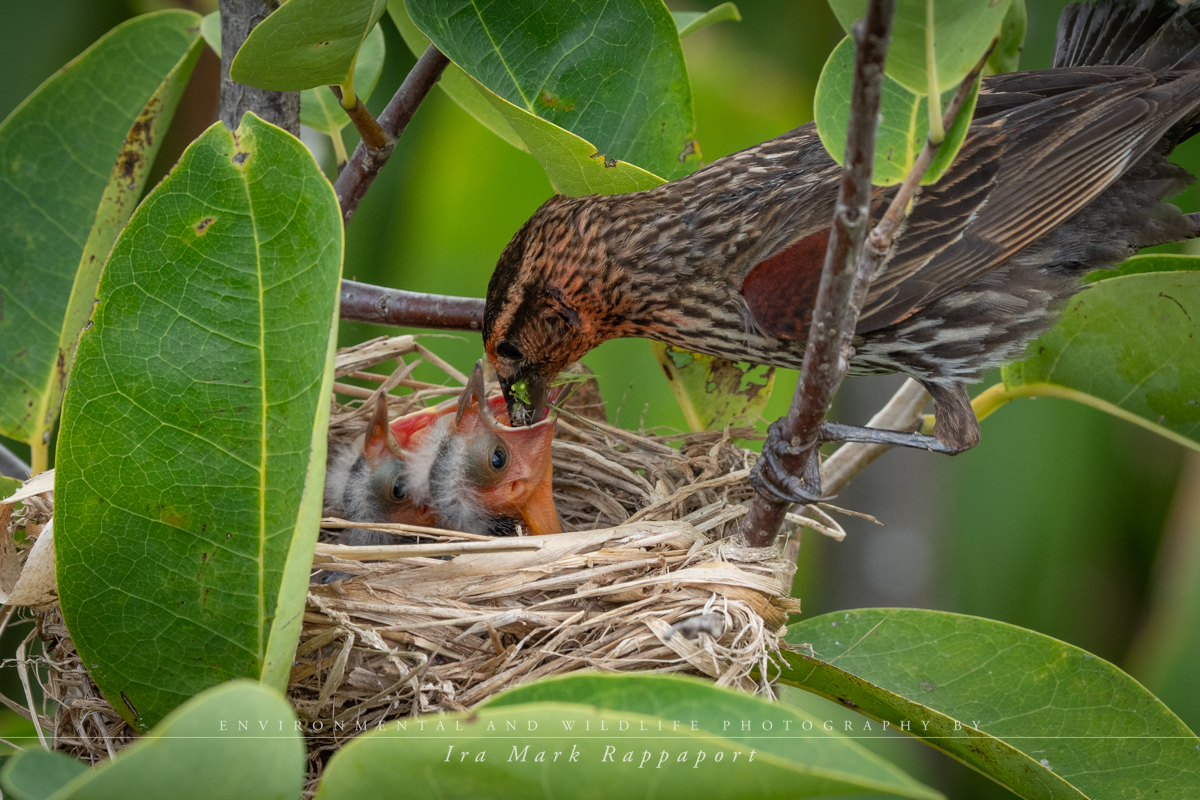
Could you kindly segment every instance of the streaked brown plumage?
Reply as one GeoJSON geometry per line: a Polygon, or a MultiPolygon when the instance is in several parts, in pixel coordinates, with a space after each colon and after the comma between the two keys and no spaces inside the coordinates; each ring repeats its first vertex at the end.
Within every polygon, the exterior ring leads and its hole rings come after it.
{"type": "MultiPolygon", "coordinates": [[[[1029,341],[1049,328],[1064,300],[1080,289],[1084,272],[1113,265],[1145,246],[1191,238],[1200,232],[1198,221],[1164,202],[1193,179],[1166,159],[1172,147],[1195,132],[1200,102],[1200,7],[1180,9],[1172,0],[1109,0],[1068,6],[1060,20],[1055,69],[985,78],[968,139],[946,176],[920,193],[895,247],[872,284],[853,342],[852,373],[906,372],[924,383],[934,396],[938,438],[955,451],[972,447],[980,435],[963,384],[978,380],[984,371],[1019,356],[1029,341]]],[[[789,367],[800,366],[840,175],[810,124],[716,162],[689,177],[643,192],[615,196],[553,197],[521,229],[503,252],[489,286],[484,327],[485,349],[498,370],[514,420],[527,409],[509,390],[514,383],[526,381],[534,419],[543,405],[548,382],[559,370],[608,338],[639,335],[718,356],[789,367]]],[[[878,213],[893,189],[876,189],[878,213]]]]}

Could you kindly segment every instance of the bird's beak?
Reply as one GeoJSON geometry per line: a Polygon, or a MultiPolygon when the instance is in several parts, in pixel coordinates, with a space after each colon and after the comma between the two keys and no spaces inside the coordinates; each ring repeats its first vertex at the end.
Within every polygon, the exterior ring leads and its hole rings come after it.
{"type": "Polygon", "coordinates": [[[377,401],[364,443],[364,454],[371,465],[378,465],[389,453],[396,458],[403,458],[403,452],[389,424],[388,415],[388,405],[386,395],[381,394],[377,401]]]}
{"type": "Polygon", "coordinates": [[[548,411],[549,381],[536,373],[519,374],[511,379],[500,378],[500,383],[512,425],[517,426],[531,425],[544,419],[548,411]]]}

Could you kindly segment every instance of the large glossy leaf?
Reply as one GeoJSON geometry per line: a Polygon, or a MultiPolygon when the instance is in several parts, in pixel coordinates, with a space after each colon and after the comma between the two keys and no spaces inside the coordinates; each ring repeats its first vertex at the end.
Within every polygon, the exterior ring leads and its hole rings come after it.
{"type": "MultiPolygon", "coordinates": [[[[487,128],[518,149],[528,152],[528,147],[495,106],[481,91],[477,83],[452,62],[446,66],[437,84],[438,89],[444,92],[470,115],[487,128]]],[[[388,0],[388,12],[405,42],[414,55],[419,57],[430,46],[430,40],[413,23],[406,10],[404,0],[388,0]]]]}
{"type": "Polygon", "coordinates": [[[57,580],[63,613],[79,653],[113,706],[143,730],[193,694],[234,676],[254,677],[283,689],[293,656],[319,520],[342,244],[339,208],[332,189],[300,140],[248,114],[235,134],[216,123],[187,149],[176,168],[144,201],[115,245],[102,278],[92,327],[83,333],[64,407],[55,490],[57,580]]]}
{"type": "Polygon", "coordinates": [[[823,730],[821,721],[785,706],[774,705],[696,680],[669,677],[588,675],[538,683],[497,698],[471,713],[387,724],[387,730],[360,736],[335,755],[326,769],[317,797],[326,800],[346,798],[433,797],[508,798],[512,797],[688,799],[703,797],[801,798],[860,795],[936,798],[941,796],[853,743],[823,730]],[[741,732],[742,720],[754,720],[760,734],[741,732]],[[771,725],[774,735],[761,732],[764,721],[771,725]]]}
{"type": "MultiPolygon", "coordinates": [[[[668,10],[658,0],[621,0],[592,4],[558,3],[523,9],[507,4],[465,4],[457,0],[406,0],[407,10],[416,26],[469,75],[508,103],[590,142],[608,160],[628,162],[669,179],[692,172],[699,156],[694,144],[694,120],[691,91],[675,24],[668,10]]],[[[537,153],[532,142],[519,131],[531,151],[537,153]]]]}
{"type": "Polygon", "coordinates": [[[280,91],[299,90],[321,86],[345,84],[353,72],[356,56],[370,33],[386,9],[386,0],[289,0],[253,29],[230,66],[230,74],[233,79],[251,86],[280,91]]]}
{"type": "Polygon", "coordinates": [[[1001,783],[1023,798],[1095,798],[1188,797],[1200,784],[1200,740],[1151,693],[1112,664],[1059,640],[1003,623],[944,612],[898,609],[865,609],[824,615],[789,626],[787,641],[797,652],[787,652],[782,681],[837,701],[921,739],[1001,783]]]}
{"type": "Polygon", "coordinates": [[[78,335],[90,314],[101,267],[116,236],[138,201],[150,166],[199,53],[195,13],[166,11],[136,18],[115,28],[47,81],[0,124],[0,433],[31,444],[35,473],[46,469],[46,447],[56,419],[78,335]]]}
{"type": "MultiPolygon", "coordinates": [[[[909,90],[918,94],[928,94],[930,90],[927,66],[927,9],[932,6],[934,22],[932,36],[936,66],[936,86],[940,92],[956,87],[969,73],[998,35],[1008,10],[1010,0],[897,0],[891,40],[885,70],[887,74],[909,90]]],[[[830,6],[845,30],[865,14],[867,0],[830,0],[830,6]]]]}
{"type": "Polygon", "coordinates": [[[764,411],[773,389],[775,373],[774,368],[753,365],[691,352],[659,342],[650,342],[651,346],[683,411],[690,430],[719,430],[729,427],[753,426],[764,411]]]}
{"type": "MultiPolygon", "coordinates": [[[[928,97],[914,93],[885,74],[881,100],[881,118],[878,130],[872,180],[877,185],[895,185],[904,181],[925,144],[929,131],[928,97]]],[[[814,109],[818,132],[827,151],[840,165],[844,160],[854,64],[854,42],[848,35],[834,50],[823,68],[814,99],[814,109]]],[[[950,167],[967,134],[978,94],[978,82],[956,118],[922,179],[923,184],[933,183],[950,167]]],[[[952,89],[943,94],[943,108],[950,102],[956,90],[952,89]]]]}
{"type": "MultiPolygon", "coordinates": [[[[300,796],[304,777],[304,749],[293,709],[279,693],[252,682],[236,681],[209,690],[173,712],[142,739],[117,755],[115,759],[95,769],[52,764],[56,770],[78,773],[50,795],[25,792],[25,796],[58,800],[124,800],[128,798],[169,798],[180,800],[219,798],[226,800],[292,800],[300,796]]],[[[47,756],[68,757],[57,754],[29,752],[12,760],[0,776],[7,791],[29,787],[33,772],[49,766],[47,756]]]]}
{"type": "MultiPolygon", "coordinates": [[[[526,684],[492,698],[483,708],[497,708],[539,703],[562,703],[581,704],[609,711],[639,714],[666,720],[687,720],[689,727],[788,762],[799,773],[823,779],[836,776],[865,790],[885,795],[939,797],[939,793],[918,783],[893,765],[870,752],[856,742],[828,729],[822,721],[796,708],[767,702],[737,691],[720,688],[707,681],[683,676],[640,674],[578,673],[526,684]],[[743,721],[751,721],[750,730],[745,730],[743,721]]],[[[810,780],[800,777],[794,785],[797,797],[815,789],[810,780]]]]}
{"type": "Polygon", "coordinates": [[[1095,282],[1071,300],[1058,324],[1028,347],[1025,359],[1003,368],[1003,382],[976,398],[977,414],[981,419],[1003,403],[1023,396],[1061,397],[1082,402],[1139,424],[1189,447],[1200,450],[1200,300],[1200,257],[1154,255],[1134,257],[1118,270],[1100,274],[1095,282]]]}
{"type": "Polygon", "coordinates": [[[6,797],[18,800],[42,800],[48,798],[76,777],[87,772],[88,768],[84,763],[62,753],[33,748],[8,759],[0,773],[0,782],[6,797]]]}

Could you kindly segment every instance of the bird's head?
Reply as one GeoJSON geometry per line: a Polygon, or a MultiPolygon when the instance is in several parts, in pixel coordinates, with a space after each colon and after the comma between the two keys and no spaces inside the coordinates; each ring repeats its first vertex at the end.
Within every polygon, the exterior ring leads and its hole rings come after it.
{"type": "Polygon", "coordinates": [[[559,533],[562,529],[553,501],[551,446],[555,425],[554,419],[546,419],[527,427],[513,428],[501,423],[496,414],[506,416],[501,398],[486,399],[481,362],[476,367],[458,405],[454,435],[459,439],[462,477],[476,492],[481,507],[494,518],[518,518],[533,535],[559,533]]]}
{"type": "Polygon", "coordinates": [[[396,523],[434,527],[437,522],[436,514],[425,504],[414,502],[411,492],[413,477],[405,449],[409,439],[417,432],[437,421],[439,414],[422,412],[404,417],[405,425],[395,430],[389,426],[387,398],[380,396],[364,439],[361,457],[353,464],[345,489],[344,502],[346,518],[355,521],[396,523]]]}
{"type": "Polygon", "coordinates": [[[539,422],[545,416],[551,381],[569,364],[608,338],[621,334],[608,323],[615,310],[610,286],[611,272],[605,268],[606,252],[585,205],[579,199],[556,197],[544,204],[507,245],[489,282],[483,326],[484,350],[496,370],[513,425],[521,426],[539,422]]]}

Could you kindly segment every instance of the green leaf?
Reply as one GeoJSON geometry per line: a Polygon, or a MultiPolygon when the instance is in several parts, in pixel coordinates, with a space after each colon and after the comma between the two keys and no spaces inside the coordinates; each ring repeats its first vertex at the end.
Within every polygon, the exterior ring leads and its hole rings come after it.
{"type": "Polygon", "coordinates": [[[342,252],[341,216],[336,196],[301,141],[248,113],[235,134],[216,123],[187,149],[175,169],[143,202],[118,240],[104,270],[92,327],[84,333],[64,405],[56,481],[56,567],[63,614],[83,661],[112,705],[143,731],[189,696],[232,677],[248,676],[284,689],[298,635],[320,512],[342,252]]]}
{"type": "Polygon", "coordinates": [[[527,145],[530,151],[545,171],[557,192],[569,196],[583,196],[593,194],[616,194],[650,189],[665,182],[663,178],[631,163],[609,159],[588,141],[511,103],[476,83],[477,88],[497,109],[510,127],[527,145]]]}
{"type": "MultiPolygon", "coordinates": [[[[487,99],[477,83],[452,62],[446,66],[436,86],[485,127],[519,150],[528,152],[528,147],[492,102],[487,99]]],[[[404,0],[388,0],[388,11],[403,39],[414,55],[419,57],[430,46],[430,40],[414,25],[405,8],[404,0]]]]}
{"type": "Polygon", "coordinates": [[[639,674],[578,673],[528,683],[493,697],[481,707],[488,709],[546,703],[584,705],[607,711],[631,713],[664,720],[687,720],[706,736],[773,756],[788,764],[800,774],[808,773],[794,784],[798,797],[818,789],[812,784],[805,785],[812,777],[831,778],[837,776],[846,783],[859,785],[860,790],[907,797],[941,797],[939,793],[923,785],[852,740],[825,729],[822,721],[794,707],[770,703],[741,692],[714,686],[711,682],[687,676],[639,674]],[[730,720],[755,720],[758,730],[747,732],[726,723],[730,720]],[[763,731],[763,720],[771,723],[771,732],[763,731]],[[785,736],[790,732],[802,736],[785,736]]]}
{"type": "Polygon", "coordinates": [[[112,243],[138,201],[152,162],[200,51],[196,30],[198,15],[183,11],[165,11],[138,17],[115,28],[43,84],[0,125],[0,372],[0,434],[31,444],[35,473],[47,468],[47,446],[59,409],[77,338],[89,315],[101,267],[112,243]]]}
{"type": "MultiPolygon", "coordinates": [[[[326,85],[301,90],[301,123],[332,137],[351,121],[330,88],[326,85]]],[[[368,100],[373,91],[381,74],[386,52],[384,34],[378,23],[365,39],[355,61],[354,74],[355,91],[361,100],[368,100]]],[[[221,33],[219,12],[212,12],[201,21],[201,35],[217,55],[221,55],[221,33]]]]}
{"type": "MultiPolygon", "coordinates": [[[[898,0],[885,69],[886,74],[917,95],[931,92],[928,84],[926,24],[927,3],[933,3],[934,17],[933,41],[936,55],[936,87],[940,93],[957,87],[971,71],[997,36],[1006,17],[1010,0],[898,0]]],[[[849,31],[851,24],[865,15],[867,0],[830,0],[830,6],[844,29],[849,31]]]]}
{"type": "Polygon", "coordinates": [[[678,31],[680,40],[713,24],[724,21],[741,22],[741,16],[735,4],[731,2],[724,2],[706,12],[672,12],[678,31]]]}
{"type": "Polygon", "coordinates": [[[222,52],[221,47],[221,23],[219,11],[213,11],[202,18],[200,26],[200,33],[205,42],[219,58],[222,52]]]}
{"type": "MultiPolygon", "coordinates": [[[[874,184],[884,186],[900,184],[906,178],[924,145],[929,133],[928,97],[913,93],[885,74],[881,102],[881,120],[878,130],[872,180],[874,184]]],[[[825,148],[840,165],[844,160],[854,63],[854,43],[848,35],[834,50],[825,64],[817,86],[814,102],[817,129],[825,148]]],[[[977,81],[921,181],[923,185],[934,183],[951,165],[967,134],[979,91],[977,81]]],[[[946,107],[954,96],[956,88],[942,94],[942,108],[946,107]]]]}
{"type": "Polygon", "coordinates": [[[62,753],[31,749],[8,759],[0,773],[0,783],[3,787],[5,797],[20,800],[45,800],[72,780],[89,770],[85,764],[62,753]]]}
{"type": "Polygon", "coordinates": [[[801,652],[785,652],[787,664],[779,680],[842,703],[918,738],[985,774],[1025,799],[1186,797],[1200,784],[1200,741],[1162,703],[1116,666],[1059,640],[999,622],[944,612],[898,609],[863,609],[824,615],[789,626],[787,642],[801,652]]]}
{"type": "Polygon", "coordinates": [[[1145,256],[1136,258],[1072,298],[1056,327],[1029,345],[1025,359],[1002,369],[1003,386],[979,397],[980,411],[984,416],[1000,404],[1017,397],[1052,396],[1076,400],[1141,425],[1186,446],[1200,451],[1200,360],[1196,356],[1200,332],[1200,257],[1145,256]]]}
{"type": "Polygon", "coordinates": [[[396,775],[405,775],[404,796],[495,798],[522,797],[588,798],[607,797],[693,800],[697,797],[800,798],[866,794],[920,798],[941,797],[851,741],[823,730],[821,722],[789,707],[769,703],[695,679],[630,675],[579,675],[532,684],[498,697],[471,713],[389,723],[386,729],[357,737],[332,757],[316,796],[322,800],[398,796],[396,775]],[[727,723],[744,719],[769,720],[778,728],[799,731],[808,722],[805,738],[746,734],[727,723]]]}
{"type": "Polygon", "coordinates": [[[352,73],[359,50],[386,9],[386,0],[289,0],[253,29],[230,66],[230,75],[236,81],[264,89],[286,91],[345,84],[352,73]]]}
{"type": "MultiPolygon", "coordinates": [[[[329,87],[323,86],[302,90],[300,118],[301,123],[331,136],[337,135],[343,127],[350,123],[350,119],[329,87]]],[[[385,41],[382,29],[377,24],[366,38],[359,52],[354,71],[354,85],[359,99],[366,101],[373,91],[381,74],[385,55],[385,41]]]]}
{"type": "Polygon", "coordinates": [[[696,353],[652,340],[651,346],[683,411],[689,428],[694,431],[713,430],[754,425],[763,412],[773,390],[775,371],[773,367],[765,367],[696,353]]]}
{"type": "MultiPolygon", "coordinates": [[[[173,800],[243,800],[292,800],[300,795],[304,782],[305,754],[293,709],[279,693],[250,681],[234,681],[210,690],[186,703],[162,721],[155,729],[104,765],[83,771],[51,796],[55,800],[121,800],[140,797],[169,797],[173,800]]],[[[32,753],[17,757],[15,766],[6,766],[5,775],[26,771],[23,763],[32,753]]],[[[40,766],[44,758],[33,761],[40,766]]]]}
{"type": "MultiPolygon", "coordinates": [[[[675,22],[663,4],[655,0],[619,0],[590,4],[544,4],[531,12],[503,4],[465,5],[457,0],[407,0],[406,8],[416,26],[469,75],[510,104],[592,143],[607,159],[627,162],[669,179],[689,174],[697,163],[692,96],[675,22]]],[[[534,143],[517,130],[535,155],[534,143]]]]}
{"type": "Polygon", "coordinates": [[[1001,24],[999,40],[985,67],[986,74],[995,74],[1016,71],[1018,69],[1028,24],[1025,0],[1011,0],[1008,10],[1001,24]]]}

